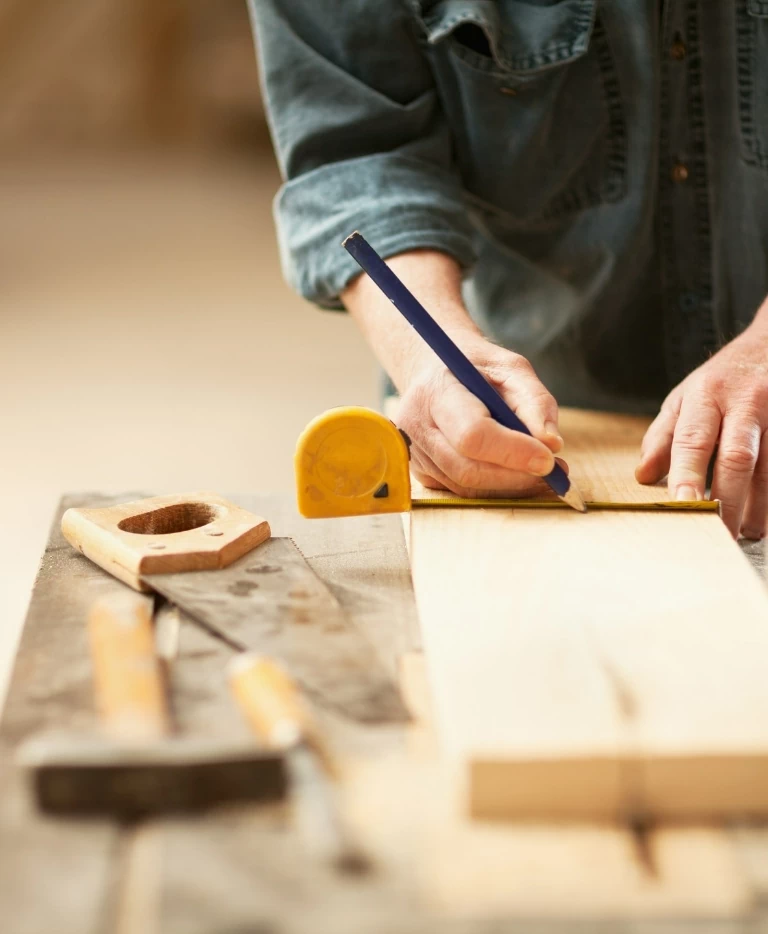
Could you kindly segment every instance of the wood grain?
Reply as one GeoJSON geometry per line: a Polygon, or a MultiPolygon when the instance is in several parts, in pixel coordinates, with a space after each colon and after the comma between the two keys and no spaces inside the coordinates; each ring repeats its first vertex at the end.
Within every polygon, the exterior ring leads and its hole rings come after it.
{"type": "Polygon", "coordinates": [[[345,716],[367,722],[384,722],[408,719],[395,680],[381,663],[373,646],[348,616],[334,595],[310,566],[290,538],[276,537],[213,576],[210,571],[192,571],[182,574],[151,574],[144,578],[157,591],[183,609],[208,630],[234,646],[270,656],[284,666],[308,696],[345,716]]]}
{"type": "MultiPolygon", "coordinates": [[[[684,819],[768,814],[768,682],[763,665],[768,654],[768,595],[716,514],[543,511],[519,509],[434,509],[419,510],[411,515],[413,576],[441,736],[446,751],[467,771],[469,805],[478,817],[613,818],[639,811],[657,818],[684,819]]],[[[598,463],[594,474],[610,478],[611,468],[598,463]]]]}

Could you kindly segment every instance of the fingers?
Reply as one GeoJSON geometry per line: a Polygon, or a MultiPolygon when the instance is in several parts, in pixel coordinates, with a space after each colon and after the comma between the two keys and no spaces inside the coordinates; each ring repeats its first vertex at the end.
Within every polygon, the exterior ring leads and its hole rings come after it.
{"type": "Polygon", "coordinates": [[[503,496],[527,496],[546,491],[548,488],[544,481],[528,473],[469,458],[456,451],[437,425],[424,439],[427,455],[437,469],[441,481],[445,487],[458,495],[471,498],[490,495],[503,496]]]}
{"type": "Polygon", "coordinates": [[[539,440],[555,453],[559,452],[563,446],[563,440],[560,434],[558,424],[558,407],[554,398],[540,381],[529,361],[520,355],[509,355],[502,369],[491,370],[489,375],[493,378],[498,391],[523,422],[535,438],[539,440]]]}
{"type": "Polygon", "coordinates": [[[672,446],[675,428],[679,415],[682,397],[666,402],[659,414],[648,429],[644,437],[641,447],[641,458],[635,473],[637,481],[644,484],[655,484],[668,474],[670,467],[672,446]]]}
{"type": "Polygon", "coordinates": [[[737,537],[741,528],[744,509],[753,479],[761,446],[761,432],[757,422],[740,417],[734,413],[724,420],[714,471],[712,490],[712,498],[721,500],[722,519],[733,536],[737,537]]]}
{"type": "Polygon", "coordinates": [[[557,408],[555,402],[538,381],[527,361],[505,353],[505,364],[485,369],[489,379],[506,397],[538,438],[505,428],[493,419],[484,405],[470,393],[447,371],[441,370],[426,381],[414,386],[401,406],[401,422],[413,441],[412,452],[414,471],[421,482],[434,488],[439,486],[466,498],[493,495],[517,497],[545,491],[549,488],[540,478],[548,475],[556,464],[553,451],[562,446],[557,427],[557,408]],[[509,358],[515,371],[520,359],[521,384],[512,392],[511,383],[505,382],[510,371],[509,358]]]}
{"type": "Polygon", "coordinates": [[[764,538],[768,529],[768,433],[764,433],[761,440],[760,449],[741,523],[741,533],[746,538],[756,540],[764,538]]]}
{"type": "MultiPolygon", "coordinates": [[[[457,456],[464,461],[472,461],[534,476],[546,476],[554,468],[554,456],[551,449],[535,438],[503,427],[492,418],[483,403],[463,388],[458,382],[450,380],[436,393],[432,406],[432,414],[435,424],[457,456]]],[[[504,476],[495,471],[494,476],[504,476]]],[[[434,457],[434,452],[429,450],[430,456],[434,457]]]]}
{"type": "Polygon", "coordinates": [[[668,486],[671,498],[677,500],[702,500],[705,494],[708,466],[719,436],[721,421],[720,410],[712,398],[702,392],[688,392],[683,399],[675,427],[671,450],[668,486]]]}

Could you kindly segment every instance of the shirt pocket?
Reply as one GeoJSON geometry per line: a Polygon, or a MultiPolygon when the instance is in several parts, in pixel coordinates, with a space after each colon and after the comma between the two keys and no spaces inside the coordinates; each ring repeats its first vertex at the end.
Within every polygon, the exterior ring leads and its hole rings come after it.
{"type": "Polygon", "coordinates": [[[595,0],[440,0],[422,15],[428,50],[443,108],[451,129],[456,159],[467,192],[475,202],[518,223],[578,212],[591,205],[619,200],[626,191],[626,125],[616,67],[595,0]]]}
{"type": "Polygon", "coordinates": [[[738,0],[736,8],[738,105],[743,155],[746,163],[768,170],[768,0],[738,0]]]}

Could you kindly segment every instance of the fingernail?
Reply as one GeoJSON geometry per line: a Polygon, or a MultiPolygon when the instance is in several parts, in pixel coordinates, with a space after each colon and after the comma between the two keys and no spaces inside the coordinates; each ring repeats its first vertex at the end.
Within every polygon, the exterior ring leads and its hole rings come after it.
{"type": "Polygon", "coordinates": [[[554,467],[553,458],[542,455],[537,455],[532,457],[528,464],[528,472],[533,475],[544,476],[550,473],[554,467]]]}
{"type": "Polygon", "coordinates": [[[545,433],[557,442],[561,447],[564,442],[557,425],[554,421],[548,421],[544,424],[545,433]]]}
{"type": "Polygon", "coordinates": [[[676,492],[676,501],[685,501],[689,502],[696,501],[700,501],[702,498],[701,494],[690,484],[683,484],[678,486],[676,492]]]}
{"type": "Polygon", "coordinates": [[[744,538],[755,541],[761,541],[765,536],[765,532],[761,530],[752,529],[744,528],[741,533],[744,538]]]}

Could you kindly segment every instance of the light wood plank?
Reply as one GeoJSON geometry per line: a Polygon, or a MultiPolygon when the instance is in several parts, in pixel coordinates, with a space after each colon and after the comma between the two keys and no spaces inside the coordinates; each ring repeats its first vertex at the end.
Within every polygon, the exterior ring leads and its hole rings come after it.
{"type": "MultiPolygon", "coordinates": [[[[640,809],[660,818],[703,818],[768,813],[768,596],[716,514],[676,513],[533,511],[522,509],[432,509],[413,512],[411,552],[415,588],[443,747],[466,772],[469,805],[478,817],[612,818],[640,809]]],[[[621,466],[614,471],[607,448],[604,459],[594,456],[593,476],[605,478],[603,488],[621,496],[621,466]]]]}
{"type": "Polygon", "coordinates": [[[753,892],[742,867],[741,853],[731,845],[725,832],[705,827],[664,828],[650,833],[647,845],[650,870],[631,833],[623,829],[585,824],[479,822],[457,813],[451,789],[437,765],[384,761],[361,767],[351,788],[352,810],[376,852],[415,877],[425,902],[443,918],[506,919],[507,924],[527,918],[568,921],[567,930],[580,930],[578,922],[632,917],[633,921],[652,921],[666,934],[664,919],[703,919],[748,917],[753,907],[753,892]]]}
{"type": "Polygon", "coordinates": [[[670,919],[707,920],[707,932],[740,931],[752,922],[760,871],[766,855],[766,842],[755,828],[743,828],[737,846],[726,831],[698,825],[650,830],[642,850],[629,828],[592,824],[478,822],[456,807],[455,783],[442,766],[434,738],[432,704],[423,654],[411,653],[403,665],[404,691],[418,719],[409,729],[408,757],[388,756],[358,763],[347,788],[349,810],[377,854],[408,877],[415,878],[424,901],[444,919],[471,918],[479,926],[482,919],[516,919],[515,931],[521,930],[522,919],[539,918],[543,933],[586,931],[602,921],[632,916],[635,933],[679,930],[670,919]],[[731,919],[721,929],[714,919],[731,919]],[[759,867],[747,875],[745,863],[759,867]]]}
{"type": "Polygon", "coordinates": [[[669,498],[665,485],[647,486],[639,484],[633,476],[639,460],[640,445],[651,419],[643,417],[570,409],[564,409],[561,414],[560,424],[565,444],[562,455],[569,465],[572,478],[587,502],[656,503],[668,502],[669,498]]]}

